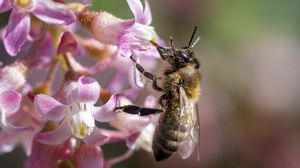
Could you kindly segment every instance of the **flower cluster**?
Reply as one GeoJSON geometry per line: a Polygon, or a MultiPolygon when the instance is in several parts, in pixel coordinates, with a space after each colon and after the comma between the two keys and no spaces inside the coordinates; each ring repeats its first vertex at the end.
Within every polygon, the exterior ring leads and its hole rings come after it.
{"type": "MultiPolygon", "coordinates": [[[[152,117],[144,117],[116,112],[113,108],[126,104],[132,103],[138,95],[143,83],[129,56],[134,55],[137,61],[146,60],[146,68],[150,69],[154,67],[159,54],[150,41],[160,42],[154,28],[150,25],[152,20],[150,7],[147,0],[143,3],[139,0],[126,0],[129,6],[128,10],[132,11],[134,18],[123,20],[105,11],[97,12],[89,9],[90,4],[86,1],[68,2],[53,0],[0,0],[0,13],[9,12],[9,19],[7,24],[1,31],[4,48],[9,56],[17,58],[10,64],[1,64],[0,71],[0,127],[0,154],[12,151],[16,145],[22,145],[27,156],[24,166],[28,168],[49,167],[87,167],[91,168],[108,167],[129,157],[138,146],[148,151],[151,144],[151,134],[153,130],[152,117]],[[102,145],[119,141],[125,141],[128,147],[128,152],[112,158],[104,159],[102,145]],[[110,75],[103,73],[104,69],[110,71],[110,75]],[[103,124],[110,125],[110,129],[106,126],[102,128],[103,124]],[[90,32],[84,36],[82,32],[90,32]]],[[[149,103],[145,98],[145,104],[149,103]]]]}

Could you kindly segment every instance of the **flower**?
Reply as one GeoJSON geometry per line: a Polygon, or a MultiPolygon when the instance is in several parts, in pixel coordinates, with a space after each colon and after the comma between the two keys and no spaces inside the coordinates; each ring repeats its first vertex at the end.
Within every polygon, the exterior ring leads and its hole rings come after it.
{"type": "Polygon", "coordinates": [[[102,151],[100,147],[99,146],[81,145],[76,151],[74,154],[74,158],[76,163],[76,166],[79,168],[87,168],[85,167],[94,168],[103,168],[104,166],[104,159],[102,151]]]}
{"type": "Polygon", "coordinates": [[[62,144],[56,145],[49,145],[40,143],[34,140],[33,143],[32,149],[32,153],[30,155],[26,160],[24,166],[26,168],[41,168],[39,167],[47,168],[51,168],[56,167],[58,159],[59,160],[64,160],[70,156],[71,150],[71,141],[69,140],[62,144]]]}
{"type": "Polygon", "coordinates": [[[143,55],[149,55],[158,58],[159,56],[158,51],[157,53],[156,48],[149,43],[150,40],[157,40],[158,37],[153,27],[149,26],[152,20],[151,13],[148,1],[145,0],[145,10],[142,4],[139,0],[126,0],[129,6],[134,15],[134,19],[125,20],[118,18],[111,14],[106,12],[87,12],[85,11],[78,13],[77,18],[81,24],[87,28],[92,34],[94,38],[103,43],[118,46],[118,50],[120,55],[128,57],[134,54],[143,55]]]}
{"type": "Polygon", "coordinates": [[[16,62],[11,65],[1,67],[0,72],[0,93],[4,92],[2,91],[13,90],[18,90],[20,89],[25,85],[26,81],[26,76],[28,69],[28,67],[21,62],[16,62]]]}
{"type": "Polygon", "coordinates": [[[30,14],[32,14],[41,20],[49,24],[70,24],[75,20],[75,16],[73,12],[66,10],[62,4],[57,3],[50,0],[16,0],[12,1],[8,0],[4,0],[0,2],[0,12],[4,12],[11,9],[11,12],[8,24],[6,30],[6,32],[3,39],[6,50],[11,56],[15,56],[21,49],[21,48],[26,41],[28,37],[30,29],[30,14]]]}
{"type": "MultiPolygon", "coordinates": [[[[110,123],[110,124],[124,134],[125,138],[126,144],[130,149],[136,149],[140,147],[144,149],[149,152],[151,152],[152,141],[155,128],[155,125],[152,123],[157,119],[157,115],[153,116],[143,116],[135,115],[124,113],[120,113],[110,123]],[[130,123],[132,124],[127,124],[130,123]]],[[[148,96],[145,101],[145,103],[146,107],[153,108],[153,104],[151,98],[152,100],[153,96],[148,96]]],[[[132,104],[128,99],[124,98],[120,99],[120,105],[125,105],[132,104]]]]}
{"type": "Polygon", "coordinates": [[[113,113],[113,109],[118,100],[118,95],[112,95],[109,101],[104,105],[100,107],[94,106],[98,99],[100,92],[100,86],[95,79],[88,77],[81,76],[77,81],[67,81],[62,88],[60,92],[63,98],[62,100],[63,104],[52,97],[42,94],[36,95],[34,101],[36,108],[44,117],[47,120],[55,121],[60,123],[59,127],[56,130],[48,132],[37,134],[37,141],[48,144],[60,144],[73,135],[77,138],[84,140],[88,135],[91,135],[94,130],[95,124],[95,120],[100,121],[109,121],[116,115],[113,113]]]}
{"type": "Polygon", "coordinates": [[[31,151],[32,140],[36,132],[41,128],[42,124],[39,122],[38,117],[34,116],[31,110],[27,109],[25,101],[21,101],[21,95],[17,92],[8,90],[10,91],[5,91],[0,94],[0,107],[1,119],[0,123],[1,127],[0,137],[1,141],[0,146],[0,153],[10,152],[16,144],[21,143],[25,150],[27,155],[29,155],[31,151]]]}

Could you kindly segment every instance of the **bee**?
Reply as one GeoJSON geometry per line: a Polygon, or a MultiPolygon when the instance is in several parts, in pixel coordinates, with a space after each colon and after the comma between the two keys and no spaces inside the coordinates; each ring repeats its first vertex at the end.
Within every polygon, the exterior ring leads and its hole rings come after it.
{"type": "Polygon", "coordinates": [[[152,81],[152,85],[155,90],[162,91],[163,93],[158,102],[161,108],[158,109],[141,107],[134,105],[127,105],[118,107],[114,110],[119,110],[131,114],[136,114],[143,116],[159,113],[161,114],[153,136],[152,149],[156,160],[161,161],[170,157],[174,152],[178,151],[182,158],[185,159],[190,156],[198,143],[199,135],[199,118],[197,110],[197,104],[201,91],[201,75],[199,71],[200,65],[192,50],[193,46],[198,42],[199,38],[192,44],[197,27],[196,26],[187,46],[179,49],[174,47],[172,37],[170,40],[169,47],[160,47],[157,43],[150,41],[157,49],[161,57],[169,66],[165,69],[163,78],[159,78],[144,69],[132,56],[130,58],[134,61],[136,69],[144,76],[152,81]],[[157,82],[158,79],[163,79],[162,86],[160,87],[157,82]]]}

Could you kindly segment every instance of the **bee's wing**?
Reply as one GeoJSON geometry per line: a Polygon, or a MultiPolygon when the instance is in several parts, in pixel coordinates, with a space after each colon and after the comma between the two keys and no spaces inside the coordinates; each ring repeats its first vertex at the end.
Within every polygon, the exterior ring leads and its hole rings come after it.
{"type": "Polygon", "coordinates": [[[183,140],[179,146],[179,153],[183,159],[187,158],[192,154],[198,143],[199,135],[199,124],[197,112],[196,108],[196,104],[194,103],[189,102],[189,101],[183,88],[181,86],[180,89],[180,113],[179,126],[180,132],[186,131],[187,135],[187,137],[184,141],[183,140]]]}

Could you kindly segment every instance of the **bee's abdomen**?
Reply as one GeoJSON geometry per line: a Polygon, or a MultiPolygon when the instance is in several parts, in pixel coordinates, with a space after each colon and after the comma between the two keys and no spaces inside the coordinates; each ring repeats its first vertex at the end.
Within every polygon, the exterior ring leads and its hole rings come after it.
{"type": "Polygon", "coordinates": [[[171,156],[174,152],[176,152],[181,142],[186,138],[187,134],[187,132],[183,132],[178,129],[178,121],[173,117],[176,117],[176,112],[172,111],[174,112],[171,115],[169,112],[165,112],[165,114],[162,114],[159,124],[156,128],[152,147],[154,155],[156,160],[159,161],[166,159],[171,156]]]}

